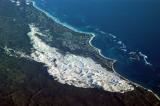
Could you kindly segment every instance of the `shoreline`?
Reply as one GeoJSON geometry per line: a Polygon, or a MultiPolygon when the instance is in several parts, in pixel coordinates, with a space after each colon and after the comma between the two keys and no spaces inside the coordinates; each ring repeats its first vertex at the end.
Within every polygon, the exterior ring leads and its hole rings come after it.
{"type": "Polygon", "coordinates": [[[113,61],[112,66],[113,73],[114,73],[118,76],[122,78],[127,81],[127,82],[136,86],[136,87],[140,87],[150,92],[160,101],[160,97],[155,93],[151,90],[140,85],[134,82],[129,80],[126,78],[122,76],[117,72],[116,71],[114,68],[114,64],[115,64],[117,60],[115,60],[105,56],[102,54],[100,49],[95,47],[96,46],[92,45],[91,41],[92,43],[92,41],[96,36],[97,35],[92,32],[86,32],[78,30],[75,28],[67,24],[62,22],[55,17],[50,14],[44,10],[40,8],[36,5],[35,1],[32,1],[32,3],[33,7],[34,7],[45,14],[46,16],[50,18],[58,24],[62,25],[62,26],[67,28],[71,30],[76,32],[85,34],[92,35],[89,41],[89,45],[95,49],[101,57],[106,58],[104,59],[112,60],[113,61]]]}

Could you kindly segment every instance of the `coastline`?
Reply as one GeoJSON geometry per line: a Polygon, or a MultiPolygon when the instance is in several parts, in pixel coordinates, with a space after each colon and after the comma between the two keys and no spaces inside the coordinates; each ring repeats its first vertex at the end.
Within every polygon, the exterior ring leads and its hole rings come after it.
{"type": "Polygon", "coordinates": [[[101,50],[92,45],[91,41],[92,43],[92,41],[96,36],[97,35],[91,32],[86,32],[78,30],[75,28],[65,23],[63,23],[55,17],[50,14],[44,10],[40,8],[36,5],[35,1],[32,1],[33,7],[34,7],[45,14],[46,16],[50,18],[58,24],[59,24],[71,30],[76,32],[85,34],[92,35],[89,41],[89,45],[93,47],[99,54],[101,56],[106,59],[111,60],[113,61],[112,65],[112,69],[114,73],[124,79],[128,82],[136,86],[136,87],[140,87],[152,93],[153,93],[154,96],[159,100],[160,100],[160,97],[151,90],[140,85],[134,82],[129,80],[122,76],[117,72],[116,71],[114,68],[114,64],[115,64],[117,60],[112,59],[104,56],[101,52],[101,50]]]}
{"type": "Polygon", "coordinates": [[[91,41],[96,37],[96,36],[97,35],[92,32],[86,32],[78,30],[75,28],[67,24],[63,23],[55,17],[50,14],[44,10],[43,10],[36,5],[35,1],[32,1],[34,7],[45,14],[47,16],[57,23],[58,24],[59,24],[75,32],[81,33],[84,34],[92,35],[89,41],[90,46],[92,46],[95,50],[99,52],[99,55],[106,59],[111,60],[115,63],[117,60],[112,59],[108,57],[105,57],[101,52],[101,50],[92,45],[91,41]]]}

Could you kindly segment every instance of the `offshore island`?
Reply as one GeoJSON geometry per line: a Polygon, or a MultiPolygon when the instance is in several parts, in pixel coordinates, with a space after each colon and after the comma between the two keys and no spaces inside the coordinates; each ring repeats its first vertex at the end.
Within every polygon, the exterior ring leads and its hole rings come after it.
{"type": "Polygon", "coordinates": [[[0,0],[0,70],[0,106],[112,106],[159,106],[160,102],[155,94],[148,90],[131,83],[115,73],[113,69],[114,60],[105,58],[100,55],[98,49],[96,49],[90,45],[90,41],[93,36],[92,34],[78,32],[68,28],[62,24],[58,23],[42,11],[36,7],[32,1],[28,0],[0,0]]]}

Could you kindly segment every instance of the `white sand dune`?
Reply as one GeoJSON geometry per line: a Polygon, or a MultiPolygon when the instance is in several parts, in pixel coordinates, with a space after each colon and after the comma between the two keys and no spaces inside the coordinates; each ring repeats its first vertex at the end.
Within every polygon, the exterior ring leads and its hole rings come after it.
{"type": "Polygon", "coordinates": [[[36,34],[43,34],[38,31],[38,29],[33,25],[29,25],[31,30],[32,31],[28,33],[29,38],[30,36],[31,43],[33,46],[33,52],[31,55],[32,59],[36,60],[35,61],[44,63],[48,68],[48,73],[54,77],[54,79],[63,84],[67,84],[77,86],[75,87],[91,88],[98,87],[102,88],[107,91],[116,92],[121,92],[121,93],[129,91],[134,90],[134,87],[126,82],[128,81],[123,80],[119,77],[113,73],[108,71],[99,64],[98,64],[93,60],[91,58],[87,58],[80,56],[75,55],[73,54],[69,54],[63,55],[60,53],[59,53],[57,49],[53,47],[51,47],[41,40],[36,34]]]}

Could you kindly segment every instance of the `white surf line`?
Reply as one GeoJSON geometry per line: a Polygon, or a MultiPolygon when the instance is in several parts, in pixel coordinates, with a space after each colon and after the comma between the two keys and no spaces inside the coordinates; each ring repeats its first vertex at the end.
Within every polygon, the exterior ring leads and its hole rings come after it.
{"type": "Polygon", "coordinates": [[[84,34],[92,35],[92,36],[89,41],[89,43],[93,48],[99,52],[99,56],[100,54],[103,58],[114,61],[115,62],[117,61],[113,59],[105,56],[101,53],[101,50],[92,45],[91,41],[93,40],[96,35],[97,34],[95,34],[92,32],[86,32],[78,30],[73,27],[72,26],[62,22],[58,19],[50,14],[46,11],[42,9],[37,6],[35,1],[32,1],[33,6],[37,9],[42,12],[48,17],[55,21],[56,23],[61,25],[75,32],[81,33],[84,34]]]}
{"type": "Polygon", "coordinates": [[[113,67],[112,68],[114,72],[114,73],[123,78],[127,81],[139,87],[141,87],[151,92],[156,96],[159,101],[160,99],[160,97],[151,90],[140,85],[139,84],[129,80],[126,78],[122,76],[117,72],[116,72],[114,68],[114,64],[115,64],[117,60],[115,60],[111,58],[104,56],[101,52],[101,50],[95,47],[91,44],[91,42],[94,38],[96,35],[94,33],[90,32],[88,32],[80,31],[72,27],[61,22],[60,23],[60,19],[59,21],[56,17],[54,17],[46,11],[40,8],[36,5],[35,1],[32,1],[33,6],[38,10],[42,12],[47,16],[57,23],[63,25],[61,26],[67,27],[67,28],[72,30],[76,32],[88,34],[91,34],[92,36],[89,42],[89,44],[97,50],[98,50],[99,54],[100,55],[105,58],[111,60],[115,61],[113,63],[113,67]]]}
{"type": "Polygon", "coordinates": [[[126,81],[122,79],[118,76],[113,73],[108,71],[99,64],[98,65],[95,61],[88,57],[89,58],[81,57],[83,56],[78,56],[73,54],[69,54],[63,55],[61,53],[60,54],[56,48],[51,47],[41,40],[36,34],[41,33],[39,32],[37,33],[35,29],[37,29],[34,25],[30,25],[31,32],[28,33],[28,35],[31,41],[31,43],[33,46],[34,51],[33,52],[31,55],[32,59],[33,59],[38,62],[44,63],[48,68],[48,72],[54,79],[63,84],[73,85],[73,86],[85,88],[99,88],[99,87],[107,91],[114,92],[118,92],[122,93],[134,90],[134,87],[131,85],[126,81]]]}

